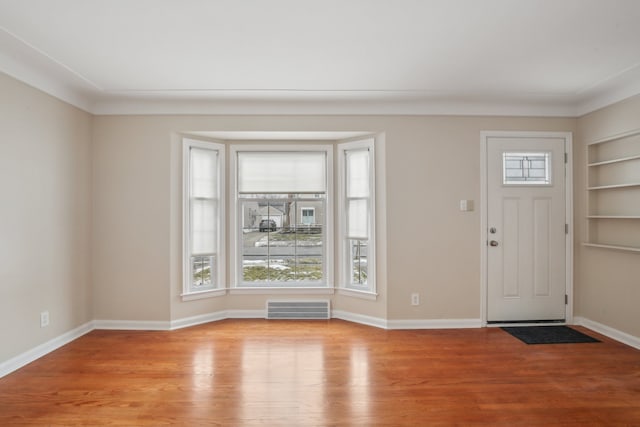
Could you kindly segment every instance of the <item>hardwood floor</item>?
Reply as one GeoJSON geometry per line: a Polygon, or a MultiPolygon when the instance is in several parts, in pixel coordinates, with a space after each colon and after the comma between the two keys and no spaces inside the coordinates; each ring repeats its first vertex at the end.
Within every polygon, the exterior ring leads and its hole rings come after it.
{"type": "Polygon", "coordinates": [[[120,426],[216,426],[320,426],[545,425],[617,425],[640,426],[640,351],[577,327],[603,342],[586,344],[526,345],[499,329],[388,331],[342,321],[295,321],[227,320],[169,332],[99,331],[92,332],[0,380],[0,425],[79,426],[115,425],[120,426]]]}

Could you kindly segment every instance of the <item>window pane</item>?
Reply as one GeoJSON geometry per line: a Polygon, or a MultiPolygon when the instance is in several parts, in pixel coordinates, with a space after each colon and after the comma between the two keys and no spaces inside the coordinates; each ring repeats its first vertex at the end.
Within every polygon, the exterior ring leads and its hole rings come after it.
{"type": "Polygon", "coordinates": [[[550,153],[503,153],[503,184],[533,185],[547,185],[551,184],[550,173],[550,153]]]}
{"type": "Polygon", "coordinates": [[[218,155],[217,151],[192,147],[190,150],[190,164],[191,180],[190,185],[191,197],[213,198],[217,197],[217,159],[218,155]]]}
{"type": "Polygon", "coordinates": [[[215,256],[193,256],[191,259],[191,290],[196,291],[215,287],[215,273],[214,269],[215,261],[215,256]]]}
{"type": "Polygon", "coordinates": [[[373,216],[375,190],[374,171],[374,140],[365,140],[340,144],[338,149],[344,162],[342,169],[344,176],[340,181],[341,185],[341,208],[345,211],[340,213],[339,222],[340,249],[339,254],[341,271],[339,275],[340,287],[367,292],[375,292],[375,267],[372,263],[371,275],[369,278],[369,247],[371,247],[371,263],[375,262],[375,253],[373,216]]]}
{"type": "Polygon", "coordinates": [[[367,283],[368,270],[367,255],[367,241],[349,239],[351,266],[351,280],[352,284],[361,285],[366,285],[367,283]]]}
{"type": "Polygon", "coordinates": [[[222,218],[220,217],[221,203],[224,203],[224,161],[225,147],[219,144],[184,138],[183,143],[183,158],[184,162],[183,181],[184,188],[183,197],[184,208],[183,225],[183,295],[217,288],[224,281],[220,278],[224,275],[224,266],[218,265],[220,246],[224,247],[224,234],[220,234],[222,218]]]}
{"type": "Polygon", "coordinates": [[[347,237],[352,238],[368,239],[368,200],[366,199],[347,200],[347,208],[348,212],[347,217],[347,237]]]}
{"type": "Polygon", "coordinates": [[[346,192],[347,197],[369,197],[369,150],[353,150],[351,151],[346,151],[346,165],[347,169],[346,184],[346,192]]]}
{"type": "Polygon", "coordinates": [[[217,221],[216,208],[216,201],[208,199],[192,199],[190,208],[191,216],[191,253],[195,255],[198,254],[210,254],[216,252],[216,225],[217,221]]]}
{"type": "Polygon", "coordinates": [[[298,221],[295,234],[296,254],[295,275],[297,280],[303,282],[317,282],[323,280],[324,260],[324,251],[323,247],[324,231],[324,224],[322,212],[324,212],[324,201],[306,201],[297,203],[299,207],[302,203],[307,207],[299,210],[314,214],[302,217],[302,221],[298,221]]]}
{"type": "Polygon", "coordinates": [[[270,286],[288,282],[319,282],[323,280],[324,272],[324,228],[323,223],[325,199],[300,201],[296,196],[287,199],[273,198],[264,194],[260,197],[253,195],[241,201],[243,231],[242,236],[242,282],[254,286],[270,286]],[[301,204],[305,206],[307,212],[314,211],[314,223],[302,223],[301,204]]]}
{"type": "Polygon", "coordinates": [[[321,193],[326,191],[326,152],[238,152],[238,188],[240,193],[270,193],[274,192],[287,193],[309,193],[314,192],[321,193]]]}

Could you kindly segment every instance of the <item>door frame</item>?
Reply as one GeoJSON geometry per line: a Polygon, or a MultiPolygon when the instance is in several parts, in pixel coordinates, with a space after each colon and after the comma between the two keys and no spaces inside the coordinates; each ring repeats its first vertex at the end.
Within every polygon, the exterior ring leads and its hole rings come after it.
{"type": "MultiPolygon", "coordinates": [[[[565,236],[565,261],[566,266],[565,275],[567,300],[565,318],[565,324],[573,324],[573,197],[573,151],[572,132],[510,131],[481,131],[480,179],[481,185],[481,196],[480,207],[481,229],[480,243],[481,253],[481,322],[483,327],[493,326],[487,323],[488,272],[488,181],[487,176],[488,170],[487,166],[488,158],[488,138],[561,138],[565,140],[565,151],[567,160],[565,166],[565,222],[568,226],[568,231],[565,236]]],[[[496,324],[495,326],[506,326],[504,324],[496,324]]]]}

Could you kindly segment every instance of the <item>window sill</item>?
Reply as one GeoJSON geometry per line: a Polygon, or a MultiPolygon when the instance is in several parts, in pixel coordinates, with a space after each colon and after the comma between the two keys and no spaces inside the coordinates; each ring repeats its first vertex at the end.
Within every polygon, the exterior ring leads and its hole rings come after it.
{"type": "Polygon", "coordinates": [[[275,294],[293,294],[297,295],[328,294],[334,294],[335,290],[333,287],[237,287],[235,288],[231,288],[229,292],[231,295],[264,294],[262,295],[275,294]]]}
{"type": "Polygon", "coordinates": [[[226,295],[228,289],[215,289],[197,292],[191,293],[181,294],[182,301],[189,301],[217,297],[226,295]]]}
{"type": "Polygon", "coordinates": [[[338,294],[352,297],[376,301],[378,294],[374,292],[343,288],[338,288],[338,294]]]}

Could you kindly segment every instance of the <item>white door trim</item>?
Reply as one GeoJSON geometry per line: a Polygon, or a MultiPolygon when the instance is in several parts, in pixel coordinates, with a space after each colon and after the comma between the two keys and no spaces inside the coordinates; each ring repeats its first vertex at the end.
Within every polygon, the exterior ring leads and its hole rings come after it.
{"type": "Polygon", "coordinates": [[[481,131],[481,151],[480,155],[481,189],[480,215],[481,221],[481,237],[480,241],[481,257],[481,314],[482,326],[487,326],[488,269],[487,263],[488,222],[487,151],[489,138],[542,138],[546,137],[557,138],[564,138],[567,157],[565,182],[565,222],[568,226],[568,232],[566,236],[565,254],[566,262],[566,291],[568,300],[566,308],[566,324],[573,324],[573,167],[572,144],[572,132],[506,131],[481,131]]]}

